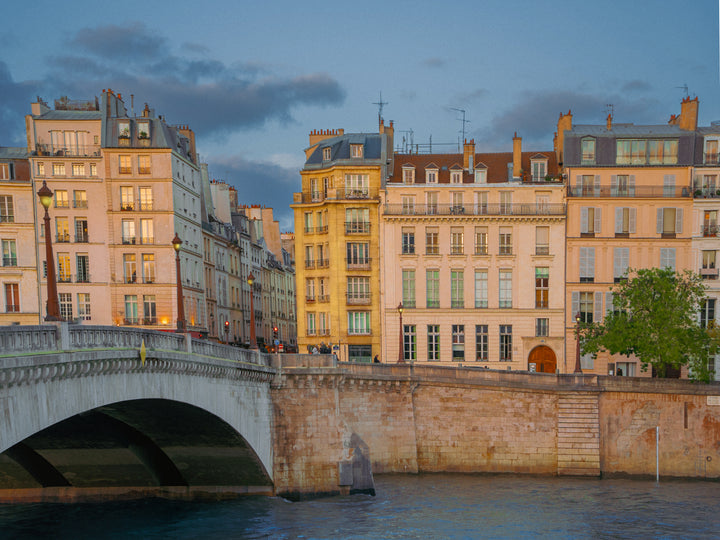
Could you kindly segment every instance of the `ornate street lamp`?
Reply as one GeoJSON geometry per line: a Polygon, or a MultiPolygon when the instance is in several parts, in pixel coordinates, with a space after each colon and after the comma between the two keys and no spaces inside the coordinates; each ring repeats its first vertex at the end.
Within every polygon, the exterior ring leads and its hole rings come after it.
{"type": "Polygon", "coordinates": [[[400,326],[399,331],[399,344],[398,363],[402,363],[405,361],[404,357],[403,334],[403,321],[402,316],[404,309],[402,302],[401,301],[397,307],[397,310],[399,314],[399,322],[400,326]]]}
{"type": "Polygon", "coordinates": [[[177,324],[177,333],[183,333],[186,329],[186,323],[184,309],[184,303],[181,273],[180,256],[179,254],[182,242],[177,233],[172,240],[172,245],[176,253],[176,272],[178,309],[177,324]]]}
{"type": "Polygon", "coordinates": [[[255,278],[251,271],[247,278],[247,282],[250,287],[250,306],[251,310],[250,329],[250,349],[257,350],[258,348],[256,340],[255,322],[254,309],[254,302],[253,285],[255,278]]]}
{"type": "Polygon", "coordinates": [[[51,241],[50,219],[48,210],[52,202],[53,192],[47,187],[45,179],[42,186],[37,193],[41,203],[45,210],[44,221],[44,228],[46,251],[47,285],[46,321],[61,321],[57,289],[56,271],[54,261],[53,251],[51,241]]]}
{"type": "Polygon", "coordinates": [[[582,374],[582,371],[580,357],[580,329],[581,315],[579,311],[575,316],[576,322],[576,338],[577,336],[576,345],[576,359],[574,373],[577,374],[582,374]]]}

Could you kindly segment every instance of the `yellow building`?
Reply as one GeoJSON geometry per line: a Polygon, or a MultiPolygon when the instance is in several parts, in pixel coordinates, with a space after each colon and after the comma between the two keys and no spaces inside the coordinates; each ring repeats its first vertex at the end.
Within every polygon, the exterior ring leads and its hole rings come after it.
{"type": "Polygon", "coordinates": [[[298,324],[298,346],[301,353],[325,343],[344,361],[369,361],[381,352],[379,220],[380,192],[384,185],[388,170],[392,168],[393,126],[385,126],[381,120],[378,133],[357,133],[345,134],[343,130],[312,131],[306,151],[306,162],[302,170],[302,192],[294,194],[295,239],[298,324]]]}

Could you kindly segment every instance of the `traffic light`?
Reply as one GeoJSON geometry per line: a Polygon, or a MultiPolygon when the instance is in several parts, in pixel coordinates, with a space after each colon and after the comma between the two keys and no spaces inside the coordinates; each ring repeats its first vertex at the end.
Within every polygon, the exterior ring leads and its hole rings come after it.
{"type": "Polygon", "coordinates": [[[273,338],[276,339],[278,338],[278,328],[279,327],[275,326],[273,328],[273,338]]]}
{"type": "Polygon", "coordinates": [[[224,323],[226,334],[229,330],[229,326],[230,326],[229,320],[226,320],[224,323]]]}

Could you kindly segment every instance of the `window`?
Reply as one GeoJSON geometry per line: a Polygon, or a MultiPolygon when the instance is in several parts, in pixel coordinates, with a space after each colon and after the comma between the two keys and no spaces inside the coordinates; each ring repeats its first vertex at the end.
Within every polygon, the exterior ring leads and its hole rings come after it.
{"type": "Polygon", "coordinates": [[[150,122],[147,120],[137,120],[137,135],[138,139],[148,139],[150,135],[150,122]]]}
{"type": "Polygon", "coordinates": [[[428,351],[428,361],[440,361],[440,336],[439,325],[427,325],[428,351]]]}
{"type": "Polygon", "coordinates": [[[83,320],[91,320],[91,312],[90,293],[77,293],[78,313],[78,319],[83,320]]]}
{"type": "Polygon", "coordinates": [[[487,182],[487,170],[485,169],[480,169],[475,171],[475,183],[482,184],[488,183],[487,182]]]}
{"type": "Polygon", "coordinates": [[[402,254],[415,254],[415,244],[414,229],[402,229],[402,254]]]}
{"type": "Polygon", "coordinates": [[[0,163],[0,180],[10,180],[14,179],[14,163],[0,163]]]}
{"type": "Polygon", "coordinates": [[[73,204],[75,208],[88,208],[87,199],[87,195],[85,190],[75,190],[73,193],[73,204]]]}
{"type": "Polygon", "coordinates": [[[97,166],[95,163],[91,163],[90,166],[90,176],[95,177],[97,176],[97,166]]]}
{"type": "Polygon", "coordinates": [[[683,208],[657,208],[657,233],[658,233],[666,237],[673,237],[677,234],[681,234],[683,226],[683,208]]]}
{"type": "Polygon", "coordinates": [[[308,212],[304,213],[304,232],[307,233],[312,233],[313,231],[312,218],[312,212],[308,212]]]}
{"type": "Polygon", "coordinates": [[[84,164],[73,163],[72,166],[72,175],[75,177],[81,177],[85,176],[85,169],[84,164]]]}
{"type": "Polygon", "coordinates": [[[329,335],[328,314],[325,312],[319,312],[318,315],[318,335],[329,335]]]}
{"type": "Polygon", "coordinates": [[[456,214],[464,214],[463,196],[463,192],[452,192],[451,195],[452,202],[451,213],[456,214]]]}
{"type": "Polygon", "coordinates": [[[426,270],[426,308],[440,308],[439,293],[439,270],[426,270]]]}
{"type": "Polygon", "coordinates": [[[512,361],[512,325],[500,325],[499,329],[500,337],[500,355],[499,360],[502,362],[508,362],[512,361]]]}
{"type": "Polygon", "coordinates": [[[345,216],[346,234],[360,233],[367,234],[370,232],[369,209],[365,208],[347,208],[345,216]]]}
{"type": "Polygon", "coordinates": [[[362,158],[363,156],[363,145],[361,144],[352,144],[350,145],[351,157],[354,158],[362,158]]]}
{"type": "Polygon", "coordinates": [[[704,210],[703,229],[703,236],[708,237],[716,236],[718,232],[717,223],[717,210],[704,210]]]}
{"type": "Polygon", "coordinates": [[[456,170],[455,171],[451,171],[451,173],[450,180],[451,184],[461,184],[462,182],[462,171],[456,170]]]}
{"type": "Polygon", "coordinates": [[[464,325],[452,325],[452,361],[464,361],[464,346],[465,342],[464,329],[464,325]]]}
{"type": "Polygon", "coordinates": [[[512,270],[499,270],[499,308],[512,308],[512,270]]]}
{"type": "Polygon", "coordinates": [[[57,258],[58,270],[58,277],[57,275],[58,282],[71,282],[72,278],[71,273],[70,258],[69,254],[65,253],[59,253],[57,258]]]}
{"type": "Polygon", "coordinates": [[[550,255],[549,244],[549,227],[542,226],[538,226],[536,229],[536,244],[535,255],[550,255]]]}
{"type": "Polygon", "coordinates": [[[500,214],[512,214],[512,192],[500,191],[500,214]]]}
{"type": "Polygon", "coordinates": [[[403,183],[406,184],[414,184],[415,176],[415,169],[412,167],[403,167],[402,169],[403,179],[403,183]]]}
{"type": "Polygon", "coordinates": [[[3,261],[2,265],[7,267],[10,266],[17,266],[17,261],[16,240],[2,240],[3,261]]]}
{"type": "Polygon", "coordinates": [[[151,187],[139,187],[140,211],[146,211],[153,210],[153,193],[151,187]]]}
{"type": "Polygon", "coordinates": [[[549,268],[545,267],[537,267],[535,270],[535,308],[549,308],[549,268]]]}
{"type": "Polygon", "coordinates": [[[157,324],[156,301],[156,295],[143,295],[143,315],[144,317],[143,324],[148,325],[152,325],[157,324]]]}
{"type": "Polygon", "coordinates": [[[123,254],[124,269],[124,273],[125,283],[136,283],[137,279],[136,254],[123,254]]]}
{"type": "Polygon", "coordinates": [[[660,248],[660,268],[669,268],[675,271],[675,248],[660,248]]]}
{"type": "Polygon", "coordinates": [[[76,269],[77,273],[76,280],[79,283],[85,283],[90,282],[89,263],[89,256],[86,254],[76,254],[76,269]]]}
{"type": "Polygon", "coordinates": [[[426,255],[439,255],[439,231],[437,227],[426,227],[426,255]]]}
{"type": "Polygon", "coordinates": [[[453,227],[451,230],[451,254],[456,255],[460,255],[464,253],[464,232],[463,228],[453,227]]]}
{"type": "Polygon", "coordinates": [[[54,194],[55,200],[55,208],[69,208],[68,192],[65,190],[56,190],[54,194]]]}
{"type": "Polygon", "coordinates": [[[673,175],[667,174],[669,175],[664,175],[663,190],[663,197],[674,197],[676,194],[675,185],[675,181],[676,177],[673,175]]]}
{"type": "Polygon", "coordinates": [[[154,234],[153,219],[140,219],[141,231],[141,239],[140,237],[141,244],[154,244],[154,234]]]}
{"type": "Polygon", "coordinates": [[[0,222],[14,222],[14,209],[13,200],[12,196],[6,195],[0,195],[0,222]]]}
{"type": "Polygon", "coordinates": [[[636,208],[618,207],[615,210],[615,235],[627,235],[636,232],[636,208]]]}
{"type": "Polygon", "coordinates": [[[619,282],[622,280],[627,278],[627,273],[629,266],[629,247],[622,247],[620,248],[613,248],[613,270],[614,282],[619,282]]]}
{"type": "Polygon", "coordinates": [[[547,174],[547,160],[531,160],[532,182],[537,182],[544,181],[547,174]]]}
{"type": "Polygon", "coordinates": [[[576,314],[580,313],[580,322],[587,323],[600,322],[602,311],[602,292],[577,292],[572,292],[572,304],[571,317],[572,323],[574,326],[576,314]]]}
{"type": "Polygon", "coordinates": [[[327,161],[331,160],[331,147],[326,147],[322,149],[323,161],[327,161]]]}
{"type": "Polygon", "coordinates": [[[327,294],[326,283],[325,278],[319,278],[319,298],[318,298],[320,302],[327,302],[329,299],[327,294]]]}
{"type": "Polygon", "coordinates": [[[138,156],[138,174],[150,174],[150,156],[138,156]]]}
{"type": "Polygon", "coordinates": [[[315,278],[310,278],[306,280],[305,284],[306,286],[306,301],[311,302],[315,301],[315,278]]]}
{"type": "Polygon", "coordinates": [[[37,175],[41,177],[44,176],[45,176],[45,163],[41,162],[38,162],[37,165],[37,175]]]}
{"type": "Polygon", "coordinates": [[[549,318],[537,318],[536,320],[535,331],[536,337],[549,337],[549,318]]]}
{"type": "Polygon", "coordinates": [[[155,261],[154,254],[142,254],[143,276],[143,283],[153,283],[156,281],[155,266],[155,261]]]}
{"type": "Polygon", "coordinates": [[[19,291],[19,284],[15,283],[4,283],[5,294],[6,312],[20,312],[19,291]]]}
{"type": "Polygon", "coordinates": [[[371,333],[370,318],[370,312],[354,312],[350,311],[348,314],[348,335],[368,335],[371,333]]]}
{"type": "Polygon", "coordinates": [[[595,139],[590,138],[586,138],[581,140],[581,164],[586,165],[590,165],[595,164],[596,158],[595,143],[595,139]]]}
{"type": "Polygon", "coordinates": [[[369,243],[356,243],[350,242],[346,244],[346,251],[348,266],[349,268],[358,267],[365,267],[370,264],[369,251],[369,243]]]}
{"type": "Polygon", "coordinates": [[[56,217],[56,240],[61,243],[66,242],[70,242],[69,222],[67,217],[56,217]]]}
{"type": "Polygon", "coordinates": [[[475,308],[488,308],[488,273],[487,269],[475,269],[475,308]]]}
{"type": "Polygon", "coordinates": [[[427,169],[426,172],[426,183],[431,184],[436,184],[438,181],[438,170],[436,169],[427,169]]]}
{"type": "Polygon", "coordinates": [[[309,312],[307,315],[307,335],[311,336],[312,335],[316,335],[317,331],[316,324],[316,314],[309,312]]]}
{"type": "Polygon", "coordinates": [[[464,308],[464,274],[463,270],[451,270],[451,308],[464,308]]]}
{"type": "Polygon", "coordinates": [[[131,160],[131,156],[127,155],[119,155],[119,174],[131,174],[132,172],[131,160]]]}
{"type": "Polygon", "coordinates": [[[580,272],[579,277],[580,282],[594,282],[595,258],[595,247],[580,247],[579,252],[579,268],[580,272]]]}
{"type": "Polygon", "coordinates": [[[488,255],[488,236],[487,227],[475,227],[475,255],[488,255]]]}
{"type": "Polygon", "coordinates": [[[426,195],[426,213],[429,215],[434,215],[438,213],[438,192],[427,192],[426,195]]]}
{"type": "Polygon", "coordinates": [[[88,226],[88,222],[86,218],[75,218],[75,243],[85,243],[89,242],[88,226]]]}
{"type": "Polygon", "coordinates": [[[409,308],[414,308],[416,300],[415,287],[415,269],[402,269],[402,302],[404,307],[409,308]]]}
{"type": "Polygon", "coordinates": [[[134,195],[133,188],[129,186],[120,186],[121,204],[121,210],[134,210],[135,205],[134,202],[134,195]]]}
{"type": "Polygon", "coordinates": [[[118,123],[118,137],[123,138],[130,138],[130,122],[126,120],[119,120],[118,123]]]}
{"type": "Polygon", "coordinates": [[[580,233],[592,236],[601,233],[601,208],[597,207],[581,207],[581,222],[580,233]]]}
{"type": "Polygon", "coordinates": [[[475,206],[474,210],[476,215],[484,215],[488,213],[488,192],[475,192],[475,206]]]}
{"type": "Polygon", "coordinates": [[[499,255],[512,255],[512,228],[508,227],[501,227],[499,234],[499,255]]]}
{"type": "Polygon", "coordinates": [[[138,316],[138,300],[137,295],[125,295],[124,299],[125,301],[125,324],[138,324],[139,321],[138,316]]]}
{"type": "Polygon", "coordinates": [[[651,165],[666,164],[677,164],[678,148],[678,140],[648,140],[648,162],[651,165]]]}
{"type": "Polygon", "coordinates": [[[635,175],[611,175],[611,196],[626,197],[633,197],[635,194],[635,175]]]}
{"type": "Polygon", "coordinates": [[[406,362],[414,362],[417,358],[417,350],[416,325],[403,325],[403,357],[406,362]]]}
{"type": "Polygon", "coordinates": [[[347,298],[348,304],[366,304],[370,303],[371,294],[370,289],[370,277],[348,277],[347,286],[347,298]]]}
{"type": "Polygon", "coordinates": [[[716,300],[712,298],[706,298],[701,308],[700,315],[700,326],[703,328],[712,328],[715,324],[715,308],[716,300]]]}
{"type": "Polygon", "coordinates": [[[64,320],[68,321],[73,319],[73,312],[72,297],[71,293],[59,293],[58,296],[60,312],[60,317],[64,320]]]}
{"type": "Polygon", "coordinates": [[[63,163],[53,163],[53,175],[56,176],[65,176],[66,172],[65,164],[63,163]]]}
{"type": "Polygon", "coordinates": [[[402,196],[402,213],[405,215],[411,215],[415,213],[415,196],[402,196]]]}
{"type": "Polygon", "coordinates": [[[488,348],[488,325],[476,325],[476,361],[488,361],[489,357],[488,348]]]}
{"type": "Polygon", "coordinates": [[[704,162],[707,165],[716,165],[720,164],[718,149],[718,145],[719,141],[716,139],[706,139],[705,143],[704,162]]]}
{"type": "Polygon", "coordinates": [[[372,361],[372,345],[348,345],[348,361],[353,362],[368,362],[368,363],[372,361]]]}
{"type": "Polygon", "coordinates": [[[623,164],[642,165],[649,164],[653,165],[660,164],[677,164],[678,140],[664,140],[622,139],[617,141],[617,145],[616,164],[623,164]]]}
{"type": "Polygon", "coordinates": [[[136,240],[135,229],[135,221],[131,219],[123,219],[121,223],[122,235],[122,244],[135,244],[136,240]]]}

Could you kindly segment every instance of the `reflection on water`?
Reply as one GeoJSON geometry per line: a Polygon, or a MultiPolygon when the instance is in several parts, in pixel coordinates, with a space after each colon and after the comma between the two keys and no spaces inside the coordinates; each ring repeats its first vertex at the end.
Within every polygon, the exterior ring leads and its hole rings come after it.
{"type": "Polygon", "coordinates": [[[717,538],[720,534],[720,483],[708,481],[651,481],[576,479],[512,476],[443,475],[376,476],[377,497],[360,495],[291,503],[279,498],[249,498],[219,502],[180,502],[155,499],[128,502],[64,505],[43,504],[0,506],[0,538],[50,537],[55,538],[313,538],[525,538],[717,538]]]}

